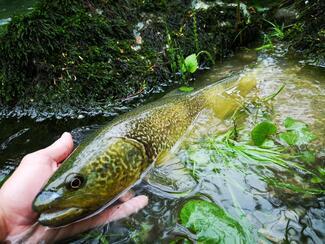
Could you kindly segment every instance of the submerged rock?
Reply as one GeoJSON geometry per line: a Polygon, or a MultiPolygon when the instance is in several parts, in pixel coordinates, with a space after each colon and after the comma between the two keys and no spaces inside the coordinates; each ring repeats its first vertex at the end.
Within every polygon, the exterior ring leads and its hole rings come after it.
{"type": "Polygon", "coordinates": [[[298,14],[296,10],[292,8],[285,8],[285,7],[277,10],[274,16],[274,18],[278,21],[282,22],[286,25],[294,23],[297,19],[298,14]]]}

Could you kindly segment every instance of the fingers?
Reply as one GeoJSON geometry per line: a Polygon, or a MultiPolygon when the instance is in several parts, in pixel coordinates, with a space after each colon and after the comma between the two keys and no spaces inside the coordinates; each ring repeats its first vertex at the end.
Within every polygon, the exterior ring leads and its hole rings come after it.
{"type": "MultiPolygon", "coordinates": [[[[114,221],[127,217],[132,214],[137,212],[148,204],[148,197],[146,196],[141,195],[133,198],[128,201],[121,204],[113,207],[110,209],[106,210],[103,214],[104,215],[106,219],[106,223],[114,221]]],[[[104,224],[105,222],[101,223],[99,224],[104,224]]]]}
{"type": "Polygon", "coordinates": [[[56,236],[56,240],[58,240],[69,237],[104,224],[121,219],[127,217],[132,214],[137,212],[148,204],[148,196],[141,195],[131,199],[128,201],[123,203],[107,209],[101,213],[93,217],[80,222],[75,223],[66,227],[63,227],[56,236]]]}
{"type": "Polygon", "coordinates": [[[131,190],[128,191],[123,195],[119,198],[120,203],[121,202],[125,202],[129,200],[133,197],[134,197],[134,192],[131,190]]]}
{"type": "Polygon", "coordinates": [[[37,152],[43,153],[47,155],[52,158],[52,159],[58,163],[62,161],[67,157],[69,156],[73,149],[73,142],[72,137],[70,133],[64,132],[61,137],[51,145],[46,148],[39,151],[37,152]]]}

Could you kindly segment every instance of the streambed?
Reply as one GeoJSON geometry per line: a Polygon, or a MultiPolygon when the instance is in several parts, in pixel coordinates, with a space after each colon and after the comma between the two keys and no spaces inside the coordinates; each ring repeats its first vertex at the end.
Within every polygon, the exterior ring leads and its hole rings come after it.
{"type": "MultiPolygon", "coordinates": [[[[68,241],[75,243],[125,243],[132,242],[141,243],[166,242],[191,235],[178,224],[180,209],[185,202],[193,197],[209,200],[220,206],[248,232],[262,243],[276,243],[288,241],[310,243],[323,243],[325,239],[325,196],[305,196],[300,193],[289,193],[284,188],[276,189],[272,188],[263,179],[262,171],[258,171],[251,167],[239,168],[222,166],[215,170],[205,169],[204,174],[206,179],[201,185],[195,195],[175,198],[161,191],[157,191],[144,182],[134,188],[135,193],[149,195],[150,203],[145,209],[130,217],[78,236],[68,241]]],[[[257,55],[254,51],[248,50],[239,53],[234,57],[206,72],[191,85],[196,89],[217,81],[234,73],[253,73],[259,82],[257,96],[265,97],[276,92],[282,83],[286,83],[285,89],[274,99],[272,116],[275,122],[281,125],[287,116],[300,120],[308,124],[311,130],[318,138],[312,142],[311,147],[317,152],[319,164],[324,168],[325,144],[324,134],[325,106],[325,87],[324,70],[316,67],[306,66],[297,60],[292,60],[283,56],[283,50],[280,46],[273,54],[262,53],[257,55]]],[[[27,118],[13,119],[0,119],[0,181],[4,180],[14,169],[25,154],[46,146],[56,139],[65,131],[72,132],[76,145],[90,133],[106,123],[112,118],[99,116],[87,117],[76,119],[50,119],[39,122],[27,118]]],[[[192,145],[188,145],[175,153],[180,161],[190,159],[198,164],[210,162],[211,158],[202,144],[193,141],[192,145]]],[[[243,120],[242,124],[247,130],[252,128],[253,115],[249,115],[243,120]]]]}

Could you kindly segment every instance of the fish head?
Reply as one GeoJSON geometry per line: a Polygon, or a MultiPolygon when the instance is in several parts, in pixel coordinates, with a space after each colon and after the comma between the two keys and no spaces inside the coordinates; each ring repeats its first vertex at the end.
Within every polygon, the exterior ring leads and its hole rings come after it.
{"type": "Polygon", "coordinates": [[[38,221],[43,225],[53,227],[64,226],[82,219],[86,218],[117,199],[121,193],[136,183],[141,177],[142,172],[149,166],[148,159],[144,146],[136,140],[116,137],[110,139],[104,143],[100,140],[96,144],[92,143],[85,146],[81,145],[66,159],[37,196],[33,203],[33,210],[40,214],[38,221]]]}

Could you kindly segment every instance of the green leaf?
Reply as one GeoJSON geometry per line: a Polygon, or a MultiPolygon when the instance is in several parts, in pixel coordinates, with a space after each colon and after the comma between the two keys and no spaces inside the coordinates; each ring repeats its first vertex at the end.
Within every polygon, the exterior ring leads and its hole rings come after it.
{"type": "Polygon", "coordinates": [[[316,176],[315,176],[311,178],[311,183],[318,184],[323,182],[324,181],[320,178],[316,176]]]}
{"type": "Polygon", "coordinates": [[[300,121],[294,119],[290,117],[289,117],[285,119],[284,124],[284,125],[288,131],[280,134],[280,139],[284,140],[288,145],[294,145],[299,146],[307,144],[313,140],[317,137],[311,132],[306,124],[300,121]]]}
{"type": "Polygon", "coordinates": [[[260,51],[265,50],[274,49],[274,45],[272,43],[268,43],[268,44],[263,45],[257,48],[255,48],[256,51],[260,51]]]}
{"type": "Polygon", "coordinates": [[[280,140],[288,145],[293,146],[291,145],[296,145],[296,144],[298,140],[298,136],[296,132],[292,131],[287,131],[289,132],[284,132],[279,134],[279,136],[280,140]]]}
{"type": "Polygon", "coordinates": [[[322,176],[324,176],[325,178],[325,169],[324,168],[320,168],[319,166],[318,171],[321,175],[322,176]]]}
{"type": "Polygon", "coordinates": [[[187,69],[185,64],[184,61],[181,65],[180,69],[181,73],[186,73],[187,71],[187,69]]]}
{"type": "Polygon", "coordinates": [[[303,128],[299,131],[298,132],[298,140],[296,144],[299,146],[300,145],[302,145],[307,144],[315,139],[316,139],[316,137],[313,133],[309,131],[309,128],[303,128]]]}
{"type": "Polygon", "coordinates": [[[192,232],[197,235],[198,243],[254,243],[253,239],[250,232],[242,227],[243,226],[220,207],[217,205],[206,201],[200,200],[190,200],[183,206],[180,212],[180,218],[181,224],[188,228],[192,232]]]}
{"type": "Polygon", "coordinates": [[[197,56],[196,54],[193,54],[189,55],[189,56],[185,58],[184,62],[186,67],[186,70],[191,73],[193,73],[198,69],[198,65],[197,56]]]}
{"type": "Polygon", "coordinates": [[[307,163],[314,163],[316,159],[316,157],[315,152],[309,151],[303,151],[299,156],[301,160],[307,163]]]}
{"type": "Polygon", "coordinates": [[[194,90],[194,88],[193,87],[185,86],[181,86],[180,88],[179,86],[179,91],[184,92],[190,92],[194,90]]]}
{"type": "Polygon", "coordinates": [[[267,138],[269,136],[275,133],[276,133],[277,127],[271,122],[267,121],[263,121],[255,126],[252,131],[251,133],[252,141],[253,141],[255,145],[259,146],[263,144],[263,143],[267,138]]]}
{"type": "Polygon", "coordinates": [[[285,126],[287,130],[296,130],[296,131],[301,129],[303,128],[307,128],[307,125],[304,123],[300,121],[294,119],[290,117],[287,117],[284,122],[284,126],[285,126]]]}
{"type": "Polygon", "coordinates": [[[275,146],[275,144],[273,140],[267,139],[266,139],[261,146],[263,148],[274,148],[275,146]]]}

